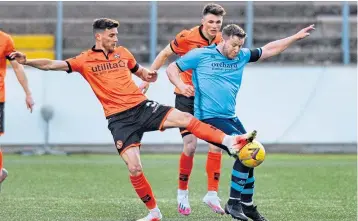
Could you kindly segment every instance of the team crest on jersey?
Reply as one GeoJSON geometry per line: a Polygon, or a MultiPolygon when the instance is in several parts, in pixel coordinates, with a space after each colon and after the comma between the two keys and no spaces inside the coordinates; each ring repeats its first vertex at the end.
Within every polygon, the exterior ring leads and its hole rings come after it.
{"type": "Polygon", "coordinates": [[[114,58],[117,59],[121,58],[120,57],[120,55],[118,54],[114,54],[114,58]]]}

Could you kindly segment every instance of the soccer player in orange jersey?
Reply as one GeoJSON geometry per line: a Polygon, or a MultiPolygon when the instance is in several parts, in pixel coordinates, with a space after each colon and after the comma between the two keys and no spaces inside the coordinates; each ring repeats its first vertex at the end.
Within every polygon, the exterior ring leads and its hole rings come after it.
{"type": "MultiPolygon", "coordinates": [[[[10,35],[4,32],[0,31],[0,137],[4,132],[4,115],[5,93],[5,87],[6,65],[6,59],[10,60],[10,63],[16,75],[19,82],[23,88],[25,92],[26,96],[25,102],[27,107],[31,112],[34,104],[31,93],[28,86],[28,82],[25,74],[23,66],[13,59],[10,59],[9,55],[15,51],[14,43],[10,35]]],[[[6,169],[3,168],[3,156],[0,148],[0,192],[1,190],[1,186],[2,182],[6,179],[8,173],[6,169]]]]}
{"type": "Polygon", "coordinates": [[[94,20],[93,31],[95,39],[95,46],[73,58],[64,61],[44,59],[26,59],[26,55],[20,52],[14,52],[9,57],[14,58],[19,62],[42,70],[54,70],[80,73],[90,85],[103,107],[105,115],[108,120],[108,127],[113,136],[115,145],[120,155],[127,165],[130,175],[130,180],[137,194],[149,210],[149,214],[141,221],[157,221],[162,219],[162,215],[158,207],[150,185],[143,173],[139,150],[143,134],[148,131],[164,130],[168,128],[180,127],[185,128],[199,138],[214,143],[233,154],[237,153],[242,147],[253,139],[254,134],[247,134],[240,136],[229,136],[217,129],[201,122],[189,114],[168,106],[164,106],[154,101],[148,100],[132,79],[131,72],[145,81],[154,82],[157,78],[157,72],[148,70],[139,65],[131,53],[123,46],[116,47],[119,22],[106,18],[94,20]]]}
{"type": "MultiPolygon", "coordinates": [[[[184,30],[177,34],[174,40],[169,43],[157,56],[151,67],[152,70],[158,70],[172,54],[176,54],[180,56],[184,55],[193,49],[220,43],[222,38],[220,32],[225,11],[223,7],[217,4],[210,3],[204,6],[202,13],[202,25],[194,27],[189,30],[184,30]]],[[[183,151],[180,157],[179,164],[178,191],[177,195],[178,211],[180,214],[189,215],[191,212],[188,196],[188,185],[190,176],[193,166],[193,159],[197,144],[197,138],[185,128],[180,128],[180,130],[184,145],[183,151]]],[[[225,213],[220,204],[220,200],[217,194],[218,190],[219,182],[221,171],[221,165],[222,153],[221,149],[209,143],[209,149],[206,162],[207,184],[207,193],[202,200],[215,212],[221,214],[225,213]]],[[[178,110],[192,114],[194,113],[194,96],[193,91],[185,92],[185,89],[176,87],[175,91],[176,97],[175,102],[175,106],[178,110]]],[[[181,80],[187,85],[192,85],[192,71],[188,70],[180,73],[181,80]]],[[[145,91],[149,88],[149,83],[144,82],[139,86],[145,91]]]]}

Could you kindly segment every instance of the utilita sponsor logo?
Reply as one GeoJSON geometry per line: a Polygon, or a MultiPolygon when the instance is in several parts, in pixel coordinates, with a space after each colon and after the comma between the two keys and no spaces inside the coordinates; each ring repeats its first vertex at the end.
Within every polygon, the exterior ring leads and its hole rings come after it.
{"type": "Polygon", "coordinates": [[[125,62],[121,60],[120,61],[113,63],[109,63],[111,62],[99,64],[95,66],[92,66],[91,69],[93,73],[101,72],[106,71],[108,71],[120,68],[121,67],[125,67],[125,62]]]}

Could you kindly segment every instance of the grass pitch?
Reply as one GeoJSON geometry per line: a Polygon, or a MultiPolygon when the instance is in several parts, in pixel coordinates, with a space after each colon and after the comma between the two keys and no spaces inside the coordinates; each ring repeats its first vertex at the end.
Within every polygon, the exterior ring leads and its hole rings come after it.
{"type": "MultiPolygon", "coordinates": [[[[145,216],[147,212],[146,208],[136,195],[130,184],[127,169],[118,155],[83,155],[61,156],[29,156],[5,155],[5,165],[9,172],[9,177],[3,184],[2,192],[0,196],[0,221],[53,221],[57,220],[66,221],[92,221],[96,220],[105,221],[113,220],[124,221],[135,220],[145,216]]],[[[266,161],[255,170],[256,183],[254,201],[258,205],[259,211],[272,221],[357,221],[357,155],[282,155],[268,154],[266,161]]],[[[148,154],[142,156],[142,160],[145,174],[150,182],[165,220],[171,221],[178,220],[192,221],[197,220],[232,220],[228,215],[222,216],[212,213],[201,200],[207,191],[205,168],[206,155],[197,155],[189,186],[192,214],[187,217],[180,216],[176,210],[176,199],[178,162],[179,154],[171,155],[148,154]]],[[[230,176],[233,159],[226,156],[223,159],[223,164],[219,195],[222,199],[222,205],[228,200],[230,176]]]]}

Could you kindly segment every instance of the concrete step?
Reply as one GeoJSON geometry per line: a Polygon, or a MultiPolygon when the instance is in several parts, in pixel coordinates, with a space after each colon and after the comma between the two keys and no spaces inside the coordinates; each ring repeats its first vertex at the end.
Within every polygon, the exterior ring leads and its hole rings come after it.
{"type": "MultiPolygon", "coordinates": [[[[322,36],[326,37],[329,36],[334,36],[341,35],[342,31],[342,17],[338,16],[321,16],[317,18],[319,24],[319,32],[321,32],[322,36]]],[[[349,19],[350,24],[349,26],[350,32],[350,36],[357,36],[357,16],[350,16],[349,19]]]]}
{"type": "MultiPolygon", "coordinates": [[[[175,18],[192,18],[197,20],[199,23],[201,19],[201,14],[204,6],[207,4],[212,2],[208,1],[202,2],[193,1],[193,2],[188,1],[184,2],[180,2],[158,1],[158,18],[164,18],[168,19],[175,18]]],[[[246,2],[242,2],[238,1],[234,2],[233,1],[229,2],[220,1],[215,3],[217,3],[224,7],[226,12],[227,16],[236,17],[244,17],[246,9],[246,2]]]]}
{"type": "MultiPolygon", "coordinates": [[[[105,2],[100,1],[96,2],[63,2],[63,12],[64,18],[89,18],[93,19],[97,17],[110,17],[115,19],[124,18],[149,18],[151,9],[151,2],[105,2]]],[[[13,18],[17,17],[26,18],[56,18],[56,2],[46,2],[42,3],[34,2],[23,2],[19,3],[13,2],[0,2],[0,18],[13,18]]],[[[201,13],[204,5],[210,2],[158,2],[157,14],[159,18],[186,17],[196,18],[200,21],[201,17],[201,13]]],[[[219,2],[226,10],[228,15],[233,16],[239,16],[244,15],[246,3],[244,2],[219,2]]]]}
{"type": "Polygon", "coordinates": [[[56,32],[56,23],[55,19],[34,19],[26,20],[17,18],[15,19],[0,19],[1,29],[2,30],[8,33],[13,34],[55,34],[56,32]]]}
{"type": "Polygon", "coordinates": [[[299,17],[314,17],[315,15],[315,9],[312,2],[254,2],[254,15],[256,16],[269,17],[282,17],[282,19],[286,18],[299,17]]]}
{"type": "MultiPolygon", "coordinates": [[[[316,24],[316,32],[321,32],[323,36],[334,34],[337,35],[341,30],[341,20],[336,17],[331,18],[325,17],[316,19],[302,18],[295,18],[283,20],[280,18],[263,18],[259,17],[255,19],[254,28],[254,34],[262,35],[280,33],[286,33],[291,30],[293,31],[297,31],[306,26],[312,24],[316,24]]],[[[0,23],[2,24],[2,29],[10,33],[22,34],[45,33],[55,33],[56,27],[56,19],[34,19],[30,20],[16,19],[0,19],[0,23]]],[[[64,35],[74,36],[76,35],[83,36],[92,34],[92,20],[86,19],[65,19],[63,26],[64,35]]],[[[196,20],[190,19],[179,19],[172,21],[161,19],[158,22],[158,33],[164,33],[173,36],[185,28],[188,29],[199,24],[196,20]]],[[[150,29],[149,20],[145,19],[122,19],[119,31],[121,33],[126,33],[144,35],[148,34],[150,29]]],[[[228,19],[223,24],[234,23],[239,24],[245,29],[244,20],[228,19]]],[[[356,37],[356,20],[351,16],[351,35],[356,37]]]]}
{"type": "MultiPolygon", "coordinates": [[[[328,48],[323,50],[318,48],[313,47],[307,50],[297,49],[289,49],[281,54],[266,60],[265,62],[270,63],[288,63],[288,64],[292,63],[305,65],[316,64],[322,64],[326,65],[335,64],[342,64],[343,59],[343,55],[341,50],[332,49],[328,48]]],[[[355,64],[357,61],[357,54],[352,52],[350,55],[351,59],[351,63],[355,64]]]]}
{"type": "MultiPolygon", "coordinates": [[[[332,48],[337,49],[341,49],[342,41],[341,37],[335,38],[323,38],[311,36],[310,37],[296,42],[289,48],[309,48],[313,46],[316,48],[321,49],[332,48]]],[[[270,42],[273,41],[277,40],[279,38],[273,37],[260,37],[261,36],[254,38],[254,39],[253,43],[255,47],[261,47],[270,42]]],[[[350,49],[354,52],[356,52],[357,46],[357,41],[356,37],[351,37],[350,40],[350,49]]]]}
{"type": "MultiPolygon", "coordinates": [[[[284,18],[301,17],[312,17],[324,15],[341,15],[342,13],[341,8],[342,10],[342,2],[313,1],[309,2],[310,1],[300,2],[295,1],[289,2],[290,1],[280,2],[262,1],[260,2],[254,2],[254,12],[255,16],[270,17],[280,17],[284,18]]],[[[349,15],[353,16],[357,16],[357,2],[349,1],[350,9],[349,15]]]]}
{"type": "MultiPolygon", "coordinates": [[[[106,17],[118,18],[149,18],[150,12],[150,2],[128,2],[123,1],[113,2],[98,1],[96,2],[63,2],[63,8],[64,18],[86,18],[93,19],[97,17],[104,17],[104,12],[106,17]]],[[[320,15],[341,15],[341,2],[254,2],[254,16],[271,17],[279,16],[284,18],[299,17],[312,17],[320,15]]],[[[5,2],[0,2],[0,18],[28,18],[32,19],[45,18],[56,18],[56,2],[13,2],[7,1],[5,2]]],[[[179,17],[194,18],[200,20],[202,8],[207,2],[164,2],[160,1],[158,4],[158,18],[175,18],[179,17]]],[[[228,16],[245,16],[246,2],[219,2],[225,9],[228,16]]],[[[357,15],[357,6],[356,2],[350,2],[350,15],[357,15]]]]}
{"type": "MultiPolygon", "coordinates": [[[[296,18],[289,20],[279,21],[279,18],[260,20],[256,19],[254,25],[254,36],[261,36],[278,34],[279,35],[284,34],[290,35],[311,24],[315,24],[316,29],[312,35],[323,37],[336,37],[341,36],[342,28],[342,18],[335,16],[330,17],[324,16],[313,19],[307,19],[300,21],[300,19],[296,18]]],[[[350,36],[357,36],[357,22],[356,17],[349,17],[350,25],[350,36]]]]}
{"type": "Polygon", "coordinates": [[[21,18],[24,19],[36,19],[43,18],[41,19],[48,18],[56,18],[56,2],[45,2],[47,1],[39,2],[16,2],[4,1],[0,1],[0,18],[17,19],[21,18]]]}
{"type": "MultiPolygon", "coordinates": [[[[17,34],[23,34],[21,33],[31,34],[36,33],[40,34],[45,33],[55,33],[56,29],[56,19],[33,19],[29,20],[17,19],[0,19],[0,23],[2,24],[2,29],[6,32],[17,34]]],[[[92,20],[86,19],[65,19],[63,25],[63,34],[70,36],[81,36],[92,35],[92,20]]],[[[171,34],[175,35],[184,29],[189,29],[199,24],[198,22],[191,19],[181,19],[173,21],[158,20],[158,34],[162,33],[171,34]]],[[[148,35],[150,29],[149,20],[147,19],[122,19],[121,24],[119,30],[120,33],[126,33],[142,35],[148,35]]]]}
{"type": "MultiPolygon", "coordinates": [[[[342,22],[341,17],[333,16],[322,16],[315,19],[309,18],[294,18],[282,20],[283,19],[278,17],[272,18],[265,18],[259,17],[255,18],[254,29],[254,35],[266,35],[281,34],[281,33],[289,35],[294,33],[302,28],[311,24],[315,24],[316,28],[315,35],[323,37],[335,36],[341,36],[342,22]]],[[[15,34],[53,34],[56,30],[56,19],[34,19],[30,20],[16,19],[0,19],[0,22],[4,31],[15,34]]],[[[196,20],[184,18],[186,19],[178,19],[169,21],[164,19],[158,19],[158,31],[159,35],[163,33],[174,36],[185,28],[188,29],[199,24],[196,20]]],[[[86,19],[65,19],[63,26],[64,35],[69,36],[81,36],[92,35],[92,20],[86,19]]],[[[149,21],[148,19],[122,19],[119,31],[121,33],[137,34],[139,35],[148,36],[150,28],[149,21]]],[[[357,21],[355,17],[350,17],[350,36],[357,36],[357,21]]],[[[234,23],[241,25],[245,30],[244,19],[227,19],[223,24],[234,23]]]]}
{"type": "MultiPolygon", "coordinates": [[[[322,16],[327,15],[331,16],[333,15],[340,16],[342,13],[342,2],[326,2],[317,1],[313,2],[314,7],[316,16],[322,16]]],[[[349,1],[349,14],[352,16],[357,16],[357,2],[355,1],[349,1]]]]}
{"type": "MultiPolygon", "coordinates": [[[[89,18],[104,17],[103,13],[105,12],[105,17],[120,18],[149,18],[150,14],[151,6],[150,2],[63,2],[63,8],[64,18],[89,18]]],[[[56,18],[56,2],[20,2],[0,2],[0,18],[13,18],[17,17],[26,18],[56,18]]],[[[202,9],[205,4],[210,2],[158,2],[158,18],[185,17],[197,18],[200,21],[202,9]]],[[[246,8],[246,2],[219,2],[225,9],[228,15],[233,16],[243,16],[246,8]]]]}
{"type": "MultiPolygon", "coordinates": [[[[273,40],[286,37],[295,33],[306,25],[311,24],[308,22],[304,25],[295,19],[279,23],[272,22],[268,22],[264,20],[256,19],[254,27],[254,41],[257,42],[256,38],[261,39],[271,39],[273,40]]],[[[91,21],[85,20],[65,20],[64,27],[64,48],[89,48],[93,43],[91,21]]],[[[149,32],[149,24],[143,20],[139,19],[130,21],[124,20],[119,30],[119,43],[125,45],[136,45],[138,50],[148,50],[150,37],[149,32]]],[[[5,24],[3,30],[12,34],[20,34],[24,33],[31,34],[47,34],[56,32],[55,21],[48,19],[44,21],[33,21],[11,20],[0,21],[1,24],[5,24]]],[[[308,40],[309,42],[313,38],[321,38],[321,41],[317,40],[313,44],[322,45],[333,44],[338,46],[338,40],[332,42],[327,39],[336,38],[341,38],[341,26],[339,20],[331,19],[331,21],[322,19],[323,23],[317,24],[316,29],[308,40]]],[[[158,28],[158,41],[159,45],[166,45],[173,39],[175,35],[185,27],[189,28],[195,25],[191,20],[182,20],[182,23],[175,23],[160,21],[158,28]],[[165,36],[160,34],[165,32],[165,36]]],[[[351,38],[357,37],[357,32],[356,21],[352,20],[350,27],[351,38]]],[[[307,38],[298,45],[306,45],[307,38]]],[[[356,48],[356,44],[353,40],[353,47],[356,48]]],[[[257,43],[265,43],[265,41],[260,41],[257,43]]]]}
{"type": "MultiPolygon", "coordinates": [[[[97,17],[108,17],[117,18],[134,17],[132,18],[141,17],[149,17],[149,2],[131,2],[130,4],[127,2],[63,2],[63,14],[64,18],[84,18],[93,19],[97,17]]],[[[28,18],[33,19],[56,18],[57,14],[57,3],[55,2],[7,2],[0,2],[0,18],[28,18]]]]}

